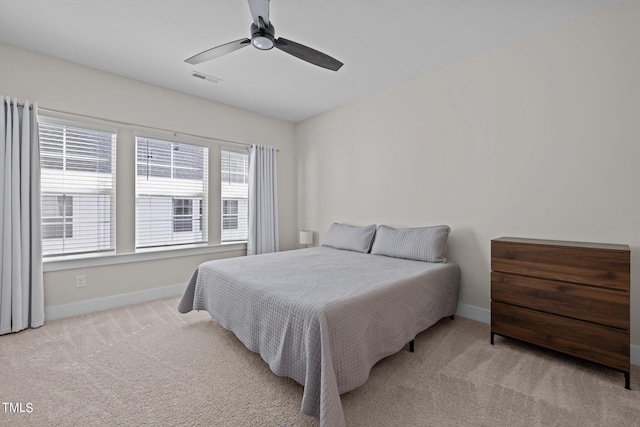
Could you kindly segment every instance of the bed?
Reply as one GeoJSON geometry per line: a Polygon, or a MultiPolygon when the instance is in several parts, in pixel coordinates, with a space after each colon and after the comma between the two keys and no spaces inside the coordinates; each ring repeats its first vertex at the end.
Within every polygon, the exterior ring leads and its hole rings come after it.
{"type": "Polygon", "coordinates": [[[259,353],[276,375],[290,377],[304,386],[301,413],[318,418],[321,426],[345,426],[345,420],[339,395],[365,383],[374,364],[383,358],[399,351],[418,334],[444,317],[451,316],[456,312],[461,270],[455,263],[432,263],[322,246],[313,248],[206,262],[199,266],[189,282],[178,308],[183,314],[193,310],[206,310],[215,321],[234,333],[249,350],[259,353]]]}

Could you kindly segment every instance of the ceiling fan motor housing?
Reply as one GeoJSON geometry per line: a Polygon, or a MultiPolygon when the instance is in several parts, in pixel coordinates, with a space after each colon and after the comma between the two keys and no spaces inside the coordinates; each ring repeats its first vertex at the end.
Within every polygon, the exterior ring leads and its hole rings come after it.
{"type": "Polygon", "coordinates": [[[275,32],[274,27],[271,23],[269,23],[262,27],[257,26],[255,23],[251,25],[251,41],[253,46],[261,50],[268,50],[274,48],[274,36],[275,32]]]}

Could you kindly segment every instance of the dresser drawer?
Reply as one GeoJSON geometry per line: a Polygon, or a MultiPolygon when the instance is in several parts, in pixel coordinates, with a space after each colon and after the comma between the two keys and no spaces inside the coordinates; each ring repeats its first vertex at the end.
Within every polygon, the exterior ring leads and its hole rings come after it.
{"type": "Polygon", "coordinates": [[[628,246],[622,245],[597,245],[583,246],[573,245],[569,242],[542,241],[510,238],[512,239],[496,239],[491,242],[491,271],[510,273],[548,279],[605,287],[622,291],[629,292],[630,276],[630,270],[629,266],[630,258],[628,246]]]}
{"type": "Polygon", "coordinates": [[[583,285],[566,282],[562,282],[497,272],[491,272],[491,299],[496,301],[569,317],[622,329],[628,331],[630,327],[629,293],[614,290],[583,285]]]}
{"type": "Polygon", "coordinates": [[[495,301],[491,302],[491,332],[497,334],[518,339],[618,369],[624,372],[629,372],[630,368],[629,349],[629,334],[623,331],[591,323],[510,305],[495,301]]]}

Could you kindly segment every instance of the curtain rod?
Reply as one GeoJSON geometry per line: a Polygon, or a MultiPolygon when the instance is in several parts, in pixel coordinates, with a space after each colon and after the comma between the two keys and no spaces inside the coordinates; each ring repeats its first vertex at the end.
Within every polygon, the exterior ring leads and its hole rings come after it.
{"type": "MultiPolygon", "coordinates": [[[[252,144],[245,143],[231,140],[216,138],[183,132],[179,132],[172,130],[154,127],[115,120],[105,119],[89,115],[75,113],[39,106],[38,109],[50,112],[73,116],[119,124],[122,125],[131,126],[153,130],[166,132],[174,134],[175,136],[180,135],[222,142],[250,147],[252,144]]],[[[24,103],[17,102],[18,106],[24,107],[24,103]]],[[[29,109],[33,109],[33,104],[29,105],[29,109]]],[[[277,149],[275,150],[278,152],[281,150],[277,149]]]]}

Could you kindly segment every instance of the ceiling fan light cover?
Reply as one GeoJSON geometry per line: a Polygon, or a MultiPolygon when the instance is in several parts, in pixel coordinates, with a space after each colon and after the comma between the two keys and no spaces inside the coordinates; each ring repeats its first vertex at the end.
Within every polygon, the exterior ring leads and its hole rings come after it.
{"type": "Polygon", "coordinates": [[[272,38],[265,36],[256,36],[252,38],[252,43],[255,48],[262,50],[268,50],[273,48],[274,47],[274,43],[273,38],[272,38]]]}

